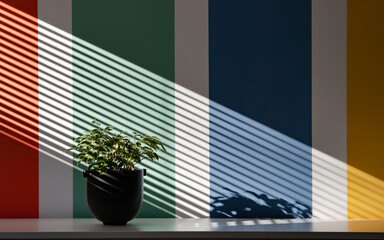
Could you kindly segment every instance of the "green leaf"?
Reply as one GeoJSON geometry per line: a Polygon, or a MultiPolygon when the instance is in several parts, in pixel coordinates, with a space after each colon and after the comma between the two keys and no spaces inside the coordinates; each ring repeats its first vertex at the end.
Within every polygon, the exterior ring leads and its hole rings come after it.
{"type": "Polygon", "coordinates": [[[76,157],[73,158],[80,158],[84,157],[85,154],[84,153],[80,153],[74,156],[76,157]]]}
{"type": "Polygon", "coordinates": [[[108,127],[104,128],[103,132],[105,133],[108,132],[114,128],[113,126],[106,126],[108,127]]]}
{"type": "Polygon", "coordinates": [[[100,169],[100,172],[101,174],[105,174],[107,172],[108,168],[106,166],[102,166],[100,169]]]}

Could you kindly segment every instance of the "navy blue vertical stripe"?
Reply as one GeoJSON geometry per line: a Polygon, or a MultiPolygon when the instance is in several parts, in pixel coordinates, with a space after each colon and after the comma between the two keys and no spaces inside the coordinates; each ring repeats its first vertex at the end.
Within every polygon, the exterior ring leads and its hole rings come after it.
{"type": "Polygon", "coordinates": [[[311,138],[311,0],[209,0],[209,51],[210,81],[209,85],[210,107],[210,150],[211,184],[211,217],[243,217],[310,218],[312,213],[311,138]]]}

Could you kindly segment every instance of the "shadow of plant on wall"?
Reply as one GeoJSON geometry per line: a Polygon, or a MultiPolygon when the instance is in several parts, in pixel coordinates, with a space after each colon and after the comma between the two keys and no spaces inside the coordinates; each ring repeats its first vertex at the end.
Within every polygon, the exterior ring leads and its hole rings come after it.
{"type": "Polygon", "coordinates": [[[231,190],[227,188],[223,188],[223,190],[228,191],[228,194],[216,197],[213,197],[211,204],[211,217],[216,218],[239,218],[237,217],[246,218],[276,218],[280,219],[303,218],[311,218],[312,216],[310,207],[298,202],[293,204],[281,198],[279,199],[269,196],[263,193],[259,194],[249,191],[241,193],[231,190]]]}

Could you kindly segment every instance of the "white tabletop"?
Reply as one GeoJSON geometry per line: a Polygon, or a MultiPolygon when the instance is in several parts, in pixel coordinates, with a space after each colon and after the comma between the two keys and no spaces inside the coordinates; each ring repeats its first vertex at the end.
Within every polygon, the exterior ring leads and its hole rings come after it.
{"type": "Polygon", "coordinates": [[[312,239],[324,238],[341,239],[384,239],[384,220],[351,220],[347,221],[325,220],[276,219],[272,220],[238,219],[173,219],[137,218],[128,223],[126,226],[106,226],[94,219],[0,219],[0,239],[5,238],[9,239],[16,238],[60,238],[64,239],[75,238],[87,238],[91,239],[98,238],[139,238],[143,237],[160,238],[247,238],[312,239]]]}

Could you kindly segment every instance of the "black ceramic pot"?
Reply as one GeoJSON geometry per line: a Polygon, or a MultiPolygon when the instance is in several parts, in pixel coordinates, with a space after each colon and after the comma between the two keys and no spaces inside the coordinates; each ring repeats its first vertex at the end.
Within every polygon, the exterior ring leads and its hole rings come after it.
{"type": "Polygon", "coordinates": [[[143,178],[146,174],[146,170],[122,171],[109,171],[105,174],[101,175],[96,171],[84,171],[83,175],[87,180],[87,197],[88,205],[94,217],[102,222],[106,225],[124,225],[129,221],[136,217],[140,210],[143,199],[143,178]]]}

